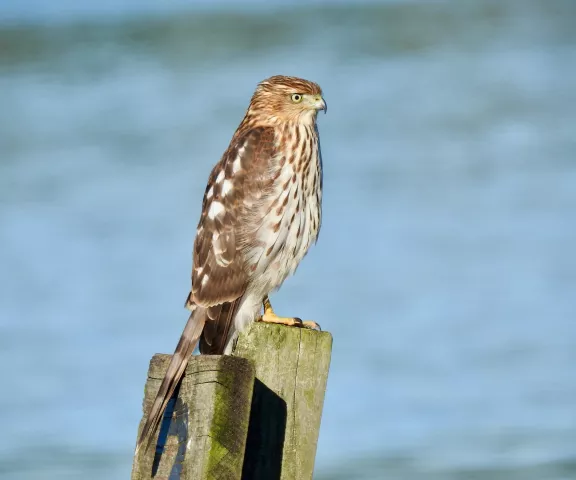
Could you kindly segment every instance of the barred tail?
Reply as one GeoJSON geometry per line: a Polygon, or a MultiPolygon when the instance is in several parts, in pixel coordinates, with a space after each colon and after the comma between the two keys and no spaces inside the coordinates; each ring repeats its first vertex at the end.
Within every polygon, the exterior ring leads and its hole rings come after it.
{"type": "Polygon", "coordinates": [[[188,320],[161,384],[159,390],[148,415],[139,437],[136,448],[136,455],[144,444],[146,451],[150,445],[151,441],[163,415],[166,406],[183,375],[189,359],[198,342],[206,321],[206,310],[201,307],[195,306],[188,320]]]}

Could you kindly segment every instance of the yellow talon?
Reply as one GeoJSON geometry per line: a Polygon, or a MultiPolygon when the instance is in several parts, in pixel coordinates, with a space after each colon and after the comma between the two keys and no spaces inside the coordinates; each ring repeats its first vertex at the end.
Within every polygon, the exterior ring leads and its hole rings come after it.
{"type": "Polygon", "coordinates": [[[258,320],[263,322],[270,323],[281,324],[289,326],[301,327],[310,329],[321,330],[320,325],[313,321],[303,321],[297,317],[279,317],[274,311],[271,304],[268,296],[266,296],[263,301],[264,313],[258,320]]]}

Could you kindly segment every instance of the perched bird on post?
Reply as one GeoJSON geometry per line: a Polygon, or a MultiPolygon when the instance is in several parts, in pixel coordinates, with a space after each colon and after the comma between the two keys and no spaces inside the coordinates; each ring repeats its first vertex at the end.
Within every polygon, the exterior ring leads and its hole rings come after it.
{"type": "Polygon", "coordinates": [[[221,159],[212,170],[204,195],[201,217],[198,225],[193,255],[192,288],[185,304],[191,313],[137,443],[137,451],[144,443],[149,444],[170,398],[183,375],[190,356],[198,343],[202,354],[229,354],[239,332],[255,320],[311,328],[319,328],[315,322],[303,322],[298,318],[284,318],[276,315],[268,298],[296,268],[318,236],[321,222],[322,176],[322,163],[316,118],[318,111],[327,109],[320,87],[315,83],[295,77],[273,76],[258,85],[245,115],[221,159]]]}

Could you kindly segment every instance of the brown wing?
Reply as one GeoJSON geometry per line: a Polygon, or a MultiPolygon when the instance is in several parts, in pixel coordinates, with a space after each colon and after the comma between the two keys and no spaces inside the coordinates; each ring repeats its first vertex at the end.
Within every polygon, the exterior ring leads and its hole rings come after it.
{"type": "Polygon", "coordinates": [[[201,352],[215,354],[223,352],[233,319],[249,280],[244,255],[244,247],[250,243],[249,234],[257,229],[256,225],[262,218],[256,211],[260,199],[268,193],[271,184],[270,161],[275,153],[273,128],[259,127],[235,136],[230,146],[211,173],[204,196],[202,212],[195,241],[192,280],[192,289],[187,302],[189,309],[193,303],[207,308],[207,319],[200,344],[201,352]]]}
{"type": "Polygon", "coordinates": [[[245,266],[244,252],[253,240],[251,233],[255,232],[262,218],[259,212],[260,201],[265,198],[274,179],[270,165],[274,152],[274,131],[269,128],[256,128],[241,134],[235,134],[229,148],[212,171],[204,197],[202,212],[194,247],[194,267],[192,277],[192,289],[185,304],[192,312],[168,368],[141,432],[137,445],[137,451],[152,439],[167,403],[179,382],[200,335],[200,349],[202,353],[220,354],[224,351],[231,325],[249,280],[245,266]]]}

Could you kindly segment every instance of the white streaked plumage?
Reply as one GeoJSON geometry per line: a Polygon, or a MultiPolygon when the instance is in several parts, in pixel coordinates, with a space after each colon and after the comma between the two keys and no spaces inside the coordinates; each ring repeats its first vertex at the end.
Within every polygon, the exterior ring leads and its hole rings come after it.
{"type": "Polygon", "coordinates": [[[233,186],[233,182],[231,180],[225,179],[222,186],[222,195],[226,195],[232,190],[233,186]]]}
{"type": "Polygon", "coordinates": [[[213,201],[210,206],[209,210],[208,211],[208,216],[210,219],[214,219],[218,215],[224,212],[225,211],[224,207],[222,203],[218,201],[213,201]]]}

